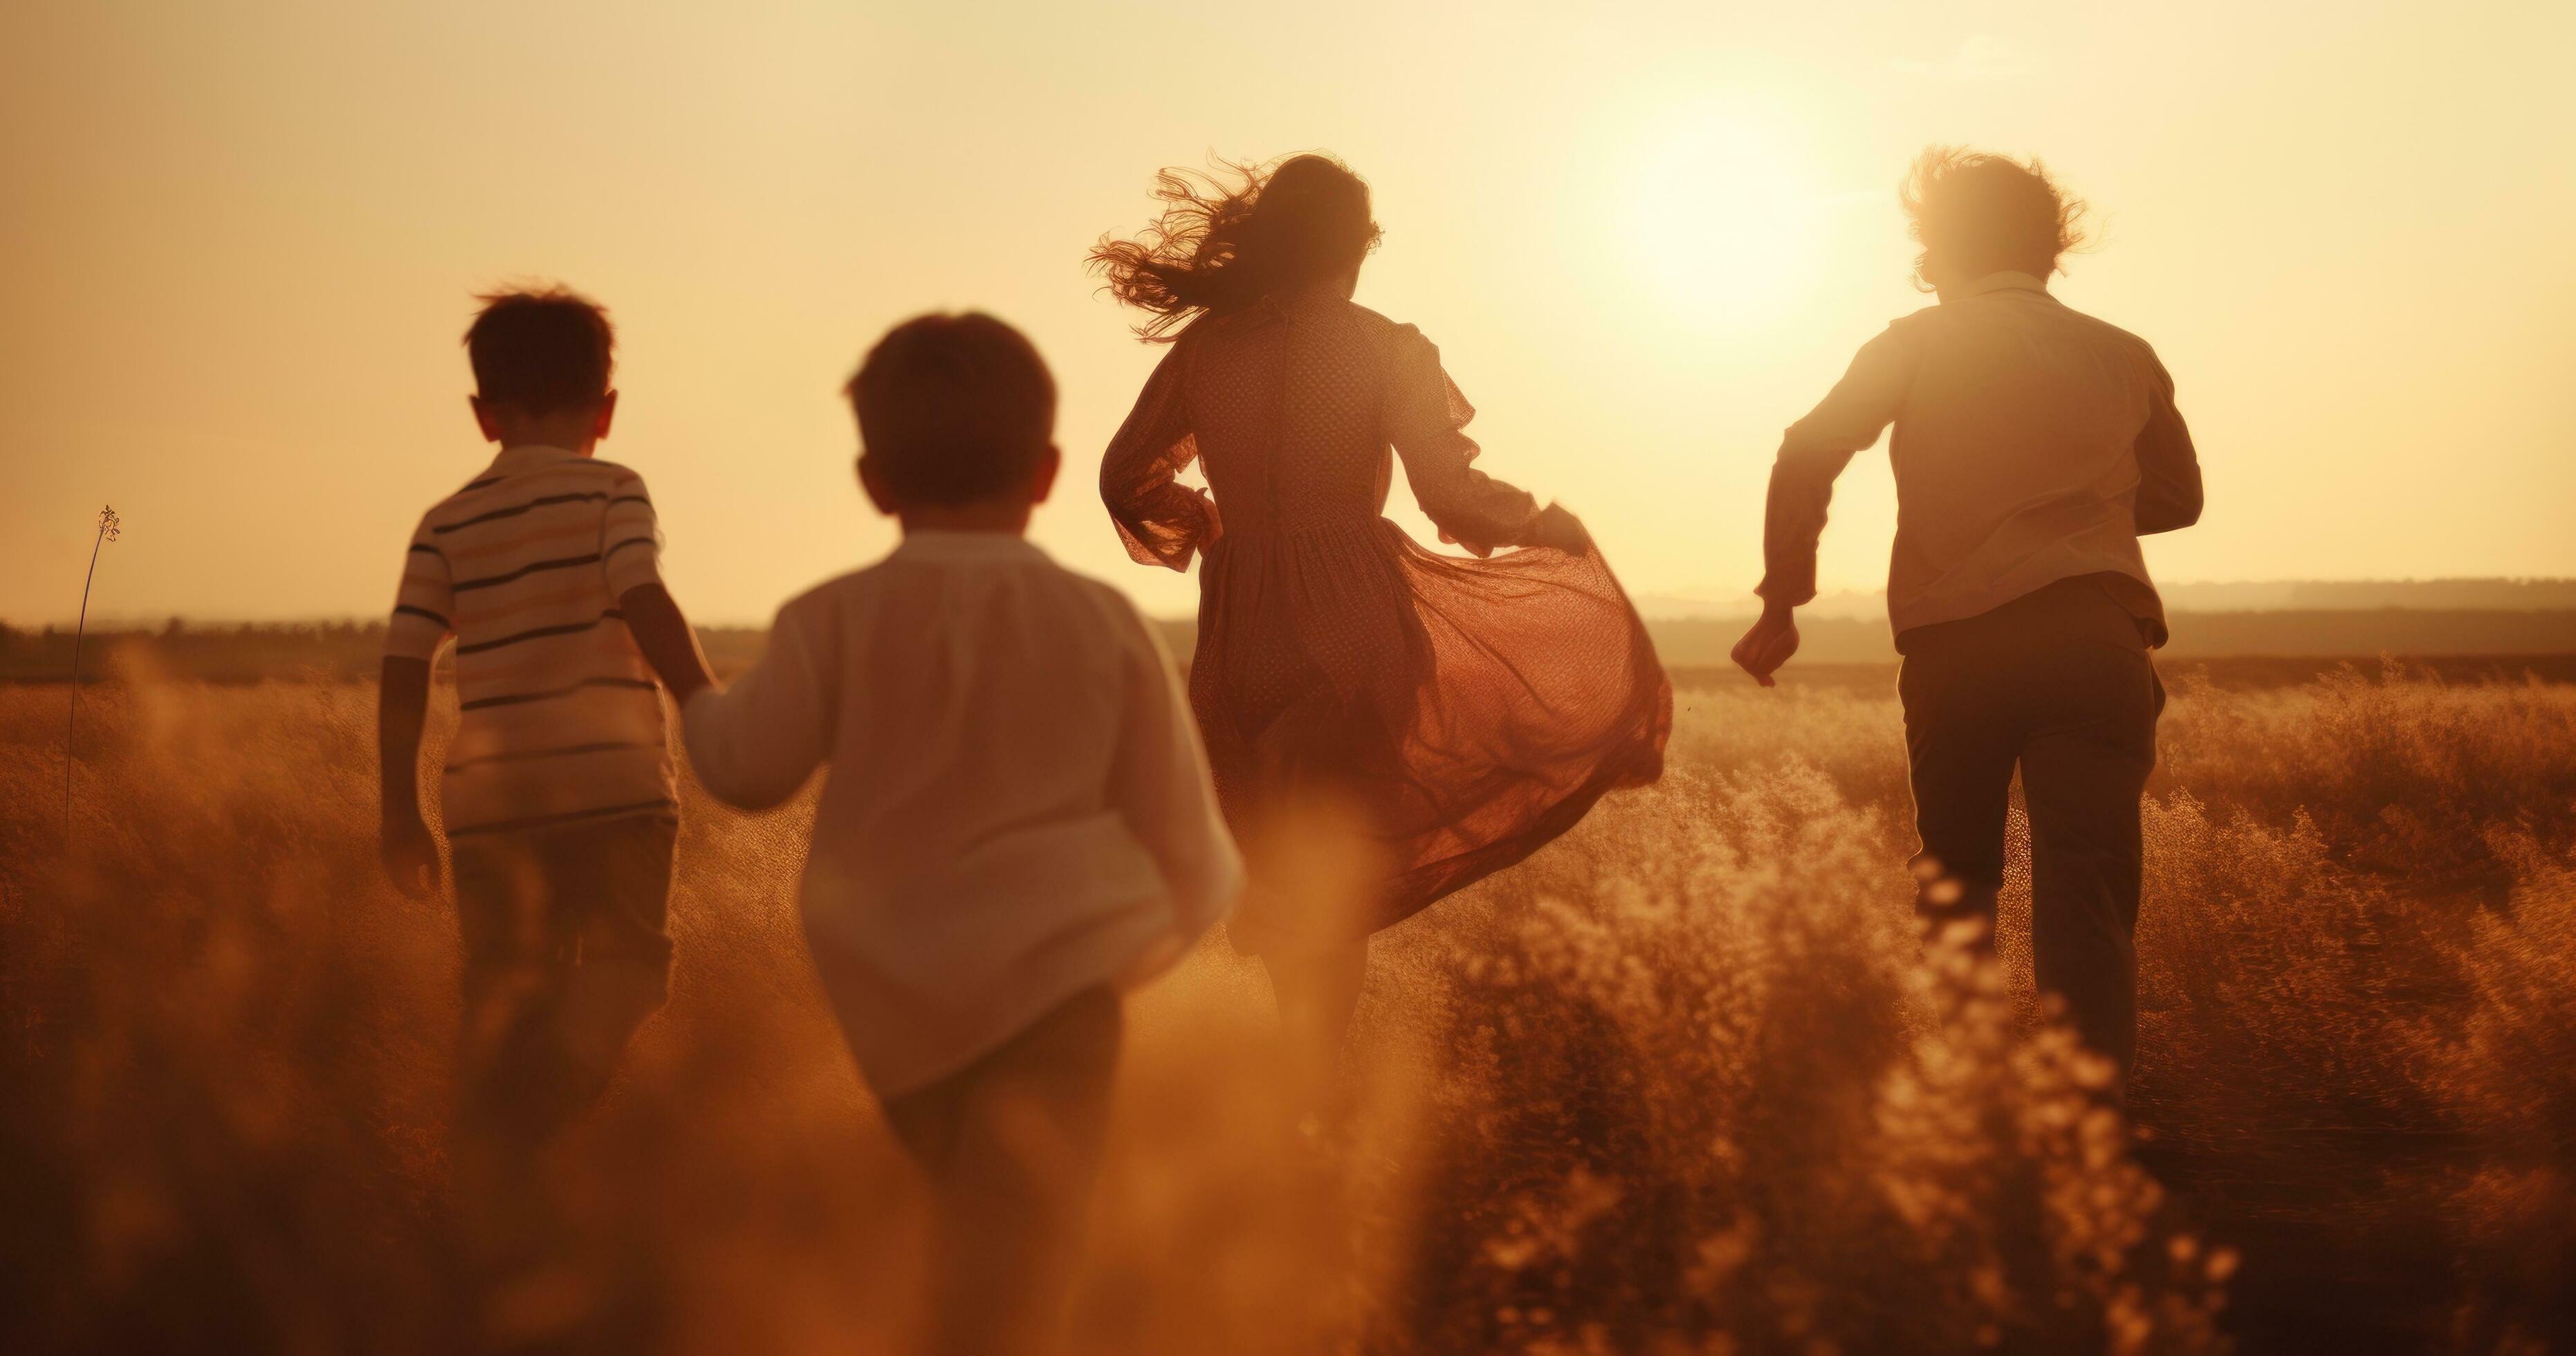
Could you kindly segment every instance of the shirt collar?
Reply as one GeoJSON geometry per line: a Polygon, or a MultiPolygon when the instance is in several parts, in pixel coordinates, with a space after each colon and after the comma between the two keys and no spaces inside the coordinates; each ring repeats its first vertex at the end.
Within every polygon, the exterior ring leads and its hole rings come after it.
{"type": "Polygon", "coordinates": [[[1952,290],[1956,298],[1963,299],[2002,290],[2025,290],[2047,295],[2047,283],[2038,277],[2017,271],[2003,271],[1986,275],[1952,290]]]}
{"type": "Polygon", "coordinates": [[[541,444],[523,444],[504,447],[491,464],[489,474],[514,475],[558,462],[581,459],[581,454],[570,450],[541,444]]]}
{"type": "Polygon", "coordinates": [[[1047,562],[1047,555],[1024,537],[1009,532],[921,530],[907,533],[888,559],[933,563],[976,563],[1047,562]]]}

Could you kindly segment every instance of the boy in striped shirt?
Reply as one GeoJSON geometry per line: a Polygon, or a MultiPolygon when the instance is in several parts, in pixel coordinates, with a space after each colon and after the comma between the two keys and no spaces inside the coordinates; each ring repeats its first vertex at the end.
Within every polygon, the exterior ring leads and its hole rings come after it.
{"type": "MultiPolygon", "coordinates": [[[[419,899],[435,892],[439,854],[419,806],[417,761],[435,652],[453,634],[460,721],[443,763],[442,802],[464,958],[457,1140],[468,1159],[507,1173],[528,1168],[534,1151],[599,1095],[630,1036],[664,1000],[671,947],[663,926],[678,812],[657,676],[681,700],[710,681],[693,634],[659,579],[656,519],[640,475],[592,455],[613,420],[613,330],[598,305],[558,288],[490,295],[464,338],[478,389],[470,404],[483,436],[500,447],[492,464],[427,512],[413,536],[387,637],[380,702],[383,862],[396,887],[419,899]]],[[[517,1190],[491,1181],[475,1194],[517,1190]]]]}

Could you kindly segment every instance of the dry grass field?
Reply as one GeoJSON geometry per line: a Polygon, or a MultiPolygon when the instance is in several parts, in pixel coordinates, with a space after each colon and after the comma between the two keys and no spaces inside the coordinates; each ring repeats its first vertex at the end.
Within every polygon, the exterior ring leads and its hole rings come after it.
{"type": "MultiPolygon", "coordinates": [[[[1907,806],[1893,697],[1864,689],[1686,691],[1666,781],[1610,800],[1565,842],[1378,940],[1343,1125],[1318,1140],[1289,1128],[1260,972],[1216,942],[1138,998],[1077,1332],[1082,1353],[2143,1351],[2576,1349],[2576,686],[2446,684],[2369,670],[2258,692],[2177,680],[2150,806],[2135,1137],[2087,1093],[2099,1071],[2046,1025],[2027,991],[2026,872],[2008,888],[2001,968],[1921,955],[1909,919],[1907,806]]],[[[460,1340],[445,1219],[445,1097],[456,959],[448,914],[399,899],[374,874],[372,689],[320,682],[213,687],[132,677],[89,693],[66,849],[61,686],[0,693],[0,1349],[447,1352],[460,1340]]],[[[575,1331],[614,1351],[900,1351],[910,1326],[918,1199],[814,991],[790,900],[809,805],[749,818],[692,797],[682,834],[674,1001],[645,1030],[607,1104],[558,1151],[562,1207],[580,1231],[560,1275],[486,1318],[534,1343],[575,1331]]]]}

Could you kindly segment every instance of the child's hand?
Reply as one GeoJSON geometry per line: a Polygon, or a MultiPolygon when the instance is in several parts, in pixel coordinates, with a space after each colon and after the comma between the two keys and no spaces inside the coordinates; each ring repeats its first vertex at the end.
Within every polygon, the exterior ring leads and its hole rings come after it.
{"type": "Polygon", "coordinates": [[[425,822],[416,814],[388,814],[382,827],[380,848],[383,867],[390,882],[404,897],[423,902],[435,897],[440,879],[440,864],[436,844],[425,822]]]}

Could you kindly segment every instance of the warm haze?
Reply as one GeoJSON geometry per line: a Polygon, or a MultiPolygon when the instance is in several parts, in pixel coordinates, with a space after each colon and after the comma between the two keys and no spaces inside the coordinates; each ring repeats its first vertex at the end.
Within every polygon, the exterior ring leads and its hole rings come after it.
{"type": "Polygon", "coordinates": [[[835,1352],[975,1356],[1647,1353],[2576,1351],[2576,416],[2565,397],[2576,315],[2576,5],[2226,4],[1062,4],[7,0],[0,35],[0,1351],[835,1352]],[[1154,199],[1157,170],[1267,164],[1247,192],[1154,199]]]}
{"type": "MultiPolygon", "coordinates": [[[[1093,239],[1140,225],[1157,166],[1330,147],[1372,180],[1387,233],[1358,299],[1424,327],[1476,402],[1488,466],[1583,513],[1636,593],[1738,591],[1758,576],[1761,491],[1779,429],[1823,392],[1856,344],[1918,305],[1892,185],[1923,143],[1953,140],[2041,156],[2094,204],[2099,251],[2073,258],[2060,295],[2155,340],[2201,443],[2214,508],[2200,529],[2150,546],[2167,580],[2575,574],[2576,416],[2560,401],[2576,266],[2550,226],[2576,214],[2576,128],[2562,84],[2576,13],[2556,4],[2269,6],[2193,3],[2153,13],[2044,6],[1476,8],[1321,4],[1283,32],[1266,9],[799,5],[744,21],[677,6],[33,5],[0,19],[0,468],[0,618],[69,620],[91,515],[113,501],[133,528],[102,568],[100,608],[115,617],[380,615],[418,509],[481,465],[458,340],[475,290],[520,277],[560,278],[607,301],[623,331],[622,419],[607,452],[652,478],[675,592],[703,620],[762,622],[781,598],[890,544],[848,480],[853,434],[835,391],[870,338],[928,307],[988,307],[1030,330],[1061,377],[1067,478],[1037,540],[1164,614],[1192,606],[1192,581],[1128,566],[1089,486],[1100,451],[1154,359],[1080,267],[1093,239]]],[[[1893,507],[1880,455],[1845,478],[1821,569],[1826,589],[1877,586],[1893,507]]]]}

